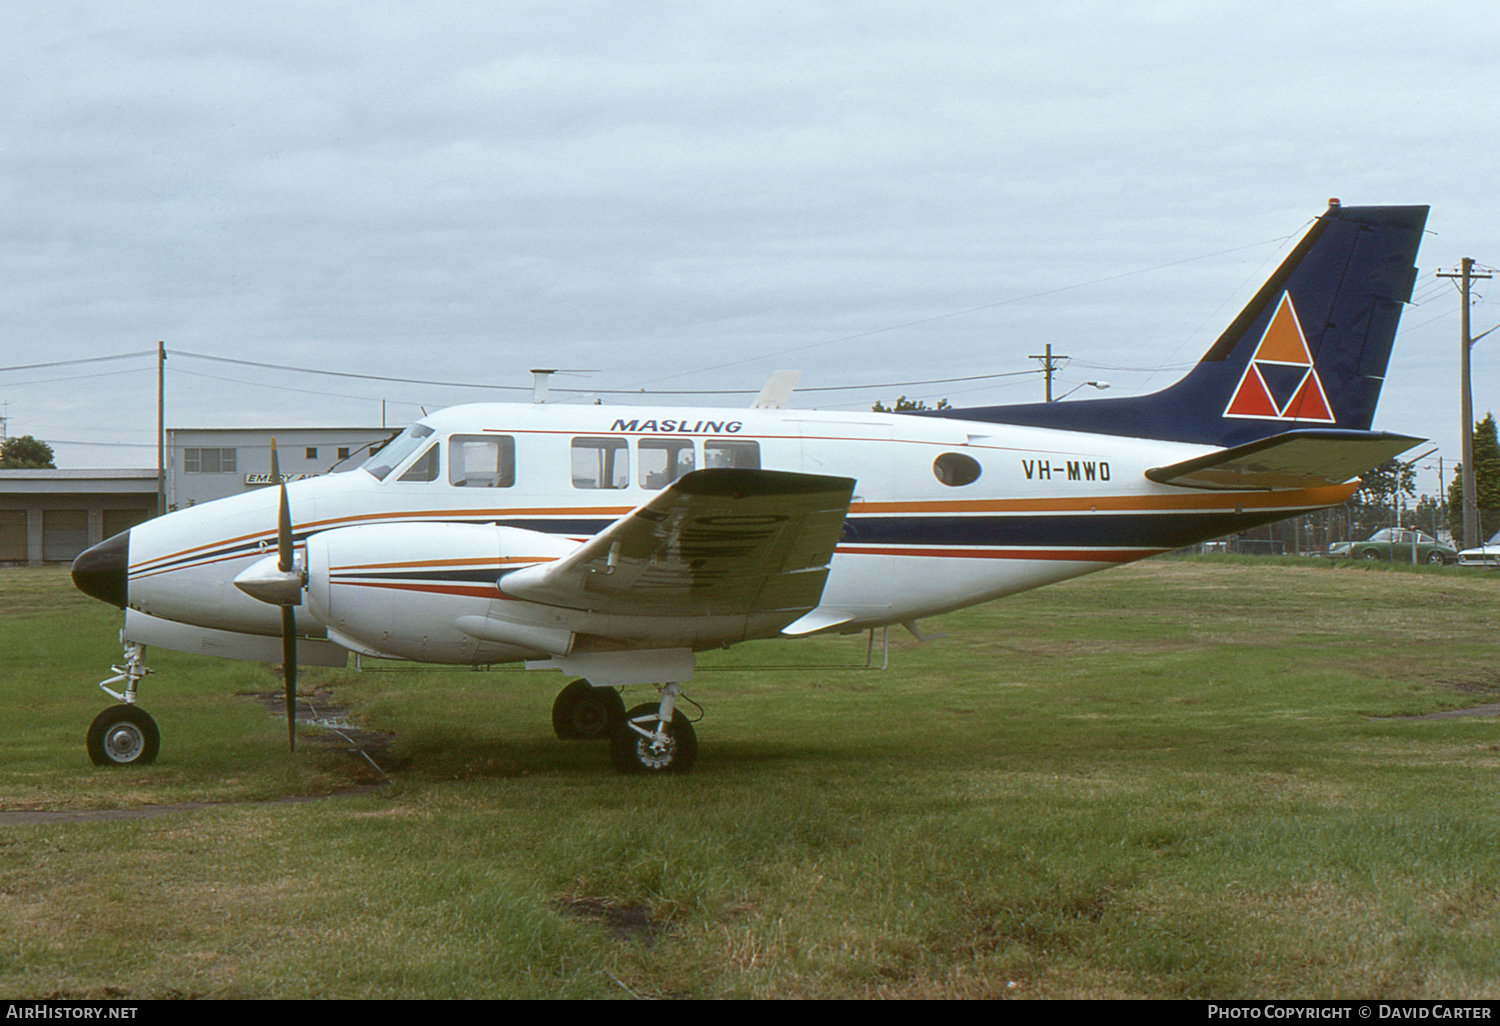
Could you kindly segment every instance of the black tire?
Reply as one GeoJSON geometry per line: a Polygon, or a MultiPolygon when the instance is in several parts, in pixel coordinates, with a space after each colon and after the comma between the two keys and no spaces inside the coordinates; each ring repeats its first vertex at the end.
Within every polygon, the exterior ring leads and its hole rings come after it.
{"type": "Polygon", "coordinates": [[[1361,557],[1365,560],[1374,560],[1380,558],[1380,553],[1374,549],[1366,549],[1361,553],[1361,557]]]}
{"type": "Polygon", "coordinates": [[[87,734],[86,745],[91,761],[98,766],[115,766],[146,765],[155,761],[160,749],[160,737],[158,728],[151,716],[136,706],[121,704],[106,709],[94,719],[87,734]]]}
{"type": "Polygon", "coordinates": [[[557,696],[551,713],[555,735],[561,740],[607,740],[625,719],[625,706],[619,692],[610,687],[594,687],[587,680],[579,679],[566,687],[557,696]]]}
{"type": "Polygon", "coordinates": [[[629,721],[644,716],[653,716],[650,726],[655,727],[655,716],[659,707],[657,703],[647,703],[631,708],[613,735],[611,743],[611,757],[617,772],[630,775],[641,774],[655,775],[668,773],[683,774],[690,772],[697,755],[696,733],[691,723],[681,711],[674,711],[672,722],[667,728],[668,742],[664,751],[653,751],[649,741],[630,728],[629,721]]]}
{"type": "Polygon", "coordinates": [[[1437,551],[1433,551],[1429,555],[1426,560],[1429,565],[1445,565],[1446,560],[1443,554],[1437,551]]]}

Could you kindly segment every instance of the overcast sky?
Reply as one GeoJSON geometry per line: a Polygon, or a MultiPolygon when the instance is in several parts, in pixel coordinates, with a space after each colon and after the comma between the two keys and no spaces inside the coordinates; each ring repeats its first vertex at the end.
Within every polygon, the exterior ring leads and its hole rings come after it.
{"type": "MultiPolygon", "coordinates": [[[[857,409],[903,394],[962,406],[1040,400],[1038,374],[926,385],[930,379],[1035,371],[1044,343],[1070,358],[1056,390],[1104,379],[1118,396],[1165,387],[1205,350],[1331,195],[1347,204],[1431,204],[1415,306],[1407,308],[1376,427],[1432,437],[1449,464],[1459,456],[1457,289],[1432,274],[1467,257],[1500,266],[1494,151],[1500,132],[1500,7],[1363,2],[766,2],[187,2],[14,4],[0,46],[0,232],[1,367],[147,353],[107,362],[0,372],[9,431],[50,441],[63,467],[154,466],[156,341],[166,342],[169,427],[380,424],[462,401],[529,401],[532,366],[588,369],[553,388],[742,391],[734,396],[635,396],[630,402],[745,406],[772,370],[805,371],[794,406],[857,409]],[[341,378],[223,363],[186,354],[405,379],[511,386],[514,391],[341,378]]],[[[1475,347],[1475,410],[1500,409],[1500,332],[1475,347]]],[[[1500,322],[1500,302],[1476,304],[1475,333],[1500,322]]]]}

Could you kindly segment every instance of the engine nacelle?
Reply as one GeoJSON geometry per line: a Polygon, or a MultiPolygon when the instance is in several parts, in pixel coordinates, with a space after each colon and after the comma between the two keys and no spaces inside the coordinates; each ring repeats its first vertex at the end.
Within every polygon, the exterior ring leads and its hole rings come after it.
{"type": "Polygon", "coordinates": [[[546,609],[503,596],[496,581],[508,571],[558,558],[574,549],[577,542],[533,531],[495,526],[421,522],[344,528],[313,534],[307,540],[307,607],[328,628],[330,640],[372,656],[455,663],[483,663],[566,655],[572,648],[572,630],[548,621],[546,609]]]}

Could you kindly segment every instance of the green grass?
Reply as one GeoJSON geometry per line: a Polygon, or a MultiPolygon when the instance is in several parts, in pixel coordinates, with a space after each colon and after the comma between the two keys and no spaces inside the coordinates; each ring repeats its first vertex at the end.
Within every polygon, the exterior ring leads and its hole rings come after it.
{"type": "Polygon", "coordinates": [[[88,764],[82,732],[107,699],[92,686],[118,658],[118,615],[72,592],[62,571],[0,571],[0,657],[11,728],[0,754],[0,804],[9,809],[98,809],[198,800],[224,803],[156,818],[0,827],[0,991],[10,996],[229,997],[1488,997],[1500,990],[1500,818],[1492,802],[1500,745],[1494,719],[1410,720],[1397,718],[1500,699],[1494,655],[1500,579],[1455,570],[1213,558],[1150,561],[922,623],[929,643],[892,631],[890,670],[865,670],[863,637],[756,644],[706,656],[688,693],[707,707],[694,774],[664,781],[615,777],[603,746],[551,740],[549,708],[562,676],[504,671],[311,671],[306,675],[397,738],[383,764],[393,779],[376,792],[292,805],[263,799],[333,792],[373,776],[363,762],[339,751],[285,750],[284,727],[242,694],[279,688],[269,668],[151,651],[141,699],[163,728],[162,756],[154,766],[112,771],[88,764]],[[655,943],[619,939],[577,910],[641,910],[656,926],[655,943]]]}

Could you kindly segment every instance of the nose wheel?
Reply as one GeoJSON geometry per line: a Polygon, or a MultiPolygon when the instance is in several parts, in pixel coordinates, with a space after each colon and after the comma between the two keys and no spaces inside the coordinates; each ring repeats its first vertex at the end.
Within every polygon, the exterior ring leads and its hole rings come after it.
{"type": "Polygon", "coordinates": [[[120,703],[107,709],[95,718],[87,733],[86,748],[93,764],[101,766],[147,765],[154,761],[160,749],[160,734],[154,719],[135,704],[139,682],[151,672],[144,664],[145,648],[137,643],[129,642],[124,645],[122,664],[111,667],[115,675],[100,683],[99,688],[120,703]],[[125,684],[124,692],[113,690],[110,685],[125,684]]]}
{"type": "Polygon", "coordinates": [[[107,709],[95,718],[88,731],[86,745],[91,761],[100,766],[150,765],[156,758],[160,747],[160,734],[154,719],[135,705],[120,704],[107,709]]]}

